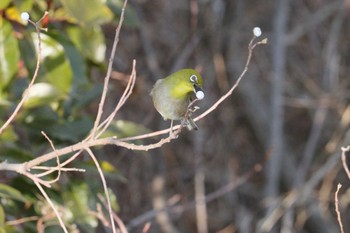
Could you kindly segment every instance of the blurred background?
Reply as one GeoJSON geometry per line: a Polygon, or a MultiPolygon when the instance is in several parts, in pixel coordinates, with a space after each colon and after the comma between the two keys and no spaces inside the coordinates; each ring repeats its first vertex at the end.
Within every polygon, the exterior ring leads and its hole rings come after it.
{"type": "MultiPolygon", "coordinates": [[[[124,90],[132,68],[132,60],[136,59],[137,78],[133,94],[117,115],[106,136],[115,134],[120,138],[168,128],[171,122],[164,121],[154,108],[149,93],[156,80],[182,68],[194,68],[200,71],[204,79],[205,99],[197,103],[200,108],[194,115],[198,115],[210,107],[231,88],[245,67],[249,42],[253,36],[252,29],[258,25],[264,34],[255,41],[268,37],[268,44],[256,47],[247,73],[231,96],[214,111],[198,122],[199,131],[182,131],[179,138],[157,149],[139,152],[113,146],[93,148],[104,170],[113,200],[113,208],[131,232],[186,232],[249,233],[253,232],[314,233],[340,232],[335,209],[335,193],[338,182],[343,185],[339,192],[339,205],[345,232],[349,232],[350,202],[349,180],[341,163],[341,148],[350,145],[349,71],[350,59],[350,0],[300,0],[259,1],[231,0],[181,0],[177,1],[155,0],[129,0],[114,61],[104,118],[113,110],[124,90]]],[[[14,109],[31,77],[35,68],[36,44],[37,36],[32,26],[24,26],[19,17],[20,12],[29,11],[32,20],[38,20],[46,9],[50,15],[41,23],[50,30],[43,32],[42,66],[37,81],[49,84],[54,90],[47,96],[30,99],[11,126],[0,137],[0,153],[2,161],[23,162],[52,150],[40,131],[45,131],[58,148],[79,142],[89,133],[96,115],[109,57],[121,11],[122,1],[88,0],[86,4],[79,1],[14,1],[1,4],[1,32],[7,39],[0,38],[0,48],[5,52],[0,61],[1,71],[0,115],[2,124],[14,109]],[[10,64],[10,73],[2,64],[10,64]]],[[[83,154],[70,166],[87,169],[85,173],[64,173],[59,181],[48,192],[66,215],[65,221],[72,232],[110,232],[94,214],[100,201],[96,194],[104,192],[96,169],[88,156],[83,154]]],[[[1,171],[0,195],[7,232],[36,232],[35,220],[13,225],[11,220],[43,215],[51,211],[31,181],[15,174],[1,171]]],[[[47,232],[58,232],[57,219],[44,219],[47,232]]],[[[156,143],[161,137],[148,140],[136,140],[136,144],[156,143]]]]}

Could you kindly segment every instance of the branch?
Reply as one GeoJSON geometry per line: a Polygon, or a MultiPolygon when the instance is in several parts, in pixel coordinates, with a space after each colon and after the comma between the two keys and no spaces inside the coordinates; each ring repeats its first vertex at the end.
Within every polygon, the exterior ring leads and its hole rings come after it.
{"type": "Polygon", "coordinates": [[[115,56],[117,45],[119,41],[119,36],[121,28],[124,18],[125,10],[127,2],[127,0],[124,0],[124,2],[120,18],[116,32],[112,49],[111,54],[109,59],[108,68],[104,82],[103,92],[101,98],[97,115],[91,135],[93,139],[94,138],[103,113],[103,109],[105,101],[107,94],[108,86],[110,78],[112,71],[113,61],[115,56]]]}
{"type": "Polygon", "coordinates": [[[40,29],[39,25],[44,18],[48,15],[48,14],[47,10],[42,17],[36,22],[34,22],[28,18],[27,21],[32,24],[35,27],[38,37],[37,60],[36,67],[33,77],[27,88],[23,93],[23,96],[21,100],[18,104],[14,111],[0,129],[0,135],[7,128],[14,119],[29,96],[29,90],[33,85],[38,75],[40,66],[41,54],[41,35],[40,30],[46,30],[41,28],[40,29]]]}
{"type": "Polygon", "coordinates": [[[113,233],[116,233],[115,223],[114,222],[112,209],[107,186],[105,178],[103,174],[103,172],[100,166],[96,157],[93,153],[90,148],[87,148],[86,150],[95,164],[96,167],[99,173],[103,186],[107,202],[108,210],[110,218],[112,229],[113,233]]]}
{"type": "Polygon", "coordinates": [[[341,157],[343,167],[350,181],[350,173],[349,169],[347,165],[346,158],[346,153],[350,151],[350,146],[346,146],[348,147],[343,147],[341,148],[342,152],[341,157]]]}
{"type": "Polygon", "coordinates": [[[343,185],[339,184],[337,185],[337,189],[335,193],[335,209],[337,216],[338,223],[341,231],[341,233],[345,233],[344,232],[341,216],[339,209],[338,193],[340,189],[342,186],[343,185]]]}
{"type": "MultiPolygon", "coordinates": [[[[195,118],[194,119],[195,122],[200,120],[202,119],[217,108],[220,104],[230,96],[231,96],[233,92],[237,87],[248,70],[251,60],[253,52],[256,46],[267,43],[267,39],[266,38],[260,41],[254,43],[255,39],[259,36],[254,35],[250,42],[248,46],[248,55],[245,66],[242,72],[234,84],[229,91],[213,104],[210,108],[200,115],[195,118]]],[[[120,141],[129,141],[143,139],[152,137],[169,133],[170,132],[170,128],[146,134],[130,137],[120,139],[120,141]]],[[[177,125],[173,127],[173,130],[179,129],[182,125],[177,125]]]]}

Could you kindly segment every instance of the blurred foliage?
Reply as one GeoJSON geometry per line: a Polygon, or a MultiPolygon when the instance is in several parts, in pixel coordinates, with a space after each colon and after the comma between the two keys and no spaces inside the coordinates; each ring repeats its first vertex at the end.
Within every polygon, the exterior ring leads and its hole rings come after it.
{"type": "MultiPolygon", "coordinates": [[[[33,26],[22,21],[20,16],[23,11],[27,11],[30,15],[30,19],[35,22],[43,16],[45,11],[49,12],[48,16],[42,20],[41,27],[49,29],[41,32],[41,64],[36,83],[28,90],[29,96],[22,109],[16,117],[15,123],[6,129],[0,136],[0,148],[1,162],[6,160],[10,162],[26,162],[36,155],[51,151],[49,144],[40,132],[44,131],[53,141],[57,148],[79,142],[87,136],[93,125],[94,120],[89,113],[88,106],[99,98],[102,92],[101,85],[92,80],[92,72],[97,70],[103,74],[107,68],[105,60],[106,46],[102,26],[107,23],[115,27],[117,26],[122,4],[122,0],[81,0],[77,1],[63,0],[58,1],[44,0],[1,0],[0,5],[0,126],[4,123],[22,97],[24,91],[28,85],[34,74],[37,62],[38,36],[33,26]]],[[[5,221],[35,216],[41,217],[48,214],[53,214],[52,210],[44,199],[38,200],[39,193],[37,188],[27,180],[21,177],[15,179],[9,178],[0,179],[4,184],[0,184],[0,232],[37,232],[36,221],[30,221],[14,226],[7,225],[5,221]]],[[[86,232],[93,232],[97,225],[97,219],[90,211],[96,211],[96,204],[97,200],[95,194],[102,190],[100,179],[94,179],[88,182],[68,180],[50,189],[50,196],[63,214],[65,221],[71,233],[75,223],[86,232]]],[[[56,218],[52,215],[52,219],[43,219],[45,225],[50,225],[44,232],[54,232],[61,231],[56,218]]],[[[126,13],[126,25],[132,26],[136,25],[135,15],[130,7],[126,13]]],[[[106,173],[117,172],[117,168],[105,161],[101,166],[106,173]]],[[[97,170],[94,165],[87,163],[84,165],[80,164],[79,167],[84,167],[88,172],[97,170]]],[[[117,199],[111,193],[114,207],[118,206],[117,199]]],[[[131,135],[124,130],[122,134],[131,135]]],[[[121,181],[125,179],[120,175],[121,181]]]]}

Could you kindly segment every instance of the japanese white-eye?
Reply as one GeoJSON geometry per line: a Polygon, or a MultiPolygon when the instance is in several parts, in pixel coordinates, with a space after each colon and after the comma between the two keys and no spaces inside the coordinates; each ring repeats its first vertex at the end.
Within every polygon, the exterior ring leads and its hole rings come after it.
{"type": "Polygon", "coordinates": [[[157,80],[150,94],[152,97],[154,105],[156,109],[162,116],[165,120],[170,119],[173,124],[173,120],[182,120],[182,124],[190,130],[198,128],[194,122],[191,117],[191,109],[189,109],[189,105],[192,101],[196,99],[200,100],[204,98],[204,93],[202,89],[202,85],[203,81],[201,75],[196,71],[192,69],[182,69],[166,77],[166,78],[157,80]]]}

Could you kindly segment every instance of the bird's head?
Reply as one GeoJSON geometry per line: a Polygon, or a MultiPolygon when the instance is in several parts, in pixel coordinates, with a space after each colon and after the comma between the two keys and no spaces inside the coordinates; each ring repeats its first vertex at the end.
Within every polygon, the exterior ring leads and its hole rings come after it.
{"type": "Polygon", "coordinates": [[[175,98],[185,98],[192,94],[193,93],[195,94],[196,98],[200,100],[204,98],[204,92],[202,88],[203,80],[201,75],[196,71],[192,69],[183,69],[174,73],[169,77],[173,85],[171,93],[175,98]]]}

